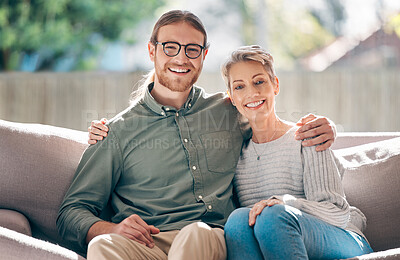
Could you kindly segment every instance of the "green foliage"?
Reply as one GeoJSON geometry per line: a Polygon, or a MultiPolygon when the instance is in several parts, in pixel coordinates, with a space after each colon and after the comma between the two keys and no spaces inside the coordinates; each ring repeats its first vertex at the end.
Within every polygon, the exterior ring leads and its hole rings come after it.
{"type": "Polygon", "coordinates": [[[270,47],[273,54],[278,57],[282,67],[290,68],[294,66],[296,59],[305,55],[314,50],[326,45],[334,39],[333,35],[317,21],[310,13],[305,10],[299,10],[295,13],[285,13],[274,21],[271,21],[272,28],[278,28],[280,29],[271,31],[270,35],[270,47]]]}
{"type": "Polygon", "coordinates": [[[244,40],[245,44],[255,44],[258,34],[264,34],[265,40],[267,46],[262,46],[268,49],[277,61],[276,66],[278,68],[291,69],[296,65],[295,60],[314,50],[326,45],[334,39],[334,34],[330,31],[331,26],[326,23],[322,23],[313,13],[311,8],[306,5],[291,5],[290,1],[258,0],[259,1],[265,1],[265,10],[261,13],[265,16],[266,31],[261,31],[257,26],[255,20],[256,14],[261,14],[259,10],[252,10],[251,5],[254,9],[254,0],[238,0],[244,18],[244,40]]]}
{"type": "Polygon", "coordinates": [[[84,69],[91,69],[95,64],[93,57],[96,53],[97,47],[106,42],[119,40],[134,41],[134,39],[124,39],[121,35],[124,30],[134,28],[142,19],[153,15],[154,11],[163,4],[163,0],[0,0],[0,69],[12,70],[18,68],[22,55],[35,53],[40,55],[40,64],[38,70],[49,69],[62,57],[70,57],[87,58],[88,62],[77,59],[76,66],[83,67],[77,64],[85,64],[84,69]]]}
{"type": "Polygon", "coordinates": [[[398,15],[393,16],[389,21],[385,29],[389,32],[390,32],[394,31],[399,39],[400,37],[400,14],[396,14],[398,15]]]}

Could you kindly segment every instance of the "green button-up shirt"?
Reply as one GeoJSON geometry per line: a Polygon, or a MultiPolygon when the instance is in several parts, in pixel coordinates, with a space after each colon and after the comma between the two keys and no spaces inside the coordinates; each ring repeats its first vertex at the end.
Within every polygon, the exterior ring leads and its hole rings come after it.
{"type": "Polygon", "coordinates": [[[185,104],[178,110],[172,107],[159,105],[149,93],[154,85],[150,85],[143,98],[136,104],[121,113],[109,122],[109,136],[95,145],[90,146],[85,152],[77,169],[75,177],[60,209],[57,225],[63,238],[77,242],[84,248],[87,231],[94,223],[101,220],[99,216],[109,200],[115,213],[111,220],[116,224],[132,214],[137,214],[147,223],[153,225],[162,231],[175,230],[194,222],[201,221],[216,226],[223,226],[234,207],[232,196],[232,181],[239,156],[245,132],[241,130],[238,113],[223,93],[208,95],[201,88],[194,86],[191,91],[185,104]]]}

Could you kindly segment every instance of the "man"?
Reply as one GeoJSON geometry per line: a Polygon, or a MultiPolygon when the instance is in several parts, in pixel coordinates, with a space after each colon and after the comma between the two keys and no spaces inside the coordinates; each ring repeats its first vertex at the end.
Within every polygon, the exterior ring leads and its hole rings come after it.
{"type": "MultiPolygon", "coordinates": [[[[223,226],[234,207],[232,192],[232,180],[243,141],[249,134],[238,119],[238,113],[223,94],[208,95],[200,88],[193,85],[198,78],[208,51],[206,31],[199,18],[190,12],[177,10],[164,13],[156,23],[148,46],[149,55],[154,64],[154,73],[148,80],[142,93],[133,105],[110,121],[108,137],[86,150],[79,165],[73,182],[61,206],[57,223],[60,233],[66,240],[78,242],[83,249],[89,242],[87,259],[226,259],[226,253],[223,226]],[[110,222],[102,220],[99,216],[110,202],[114,211],[110,222]]],[[[333,141],[333,132],[326,119],[320,119],[304,127],[318,126],[311,135],[319,134],[319,143],[326,141],[325,146],[329,146],[333,141]]]]}

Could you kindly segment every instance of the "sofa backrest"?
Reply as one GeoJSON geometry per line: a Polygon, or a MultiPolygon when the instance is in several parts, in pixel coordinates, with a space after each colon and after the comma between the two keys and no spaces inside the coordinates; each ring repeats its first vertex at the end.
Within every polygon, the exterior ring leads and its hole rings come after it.
{"type": "Polygon", "coordinates": [[[377,142],[386,140],[394,138],[400,137],[400,132],[339,132],[341,133],[337,133],[337,137],[332,147],[333,150],[341,149],[351,147],[362,145],[369,143],[377,142]]]}
{"type": "MultiPolygon", "coordinates": [[[[58,234],[55,221],[58,213],[58,209],[71,182],[82,154],[87,146],[87,133],[80,131],[46,125],[15,123],[0,120],[0,208],[15,210],[23,214],[29,219],[34,236],[72,248],[71,245],[66,245],[58,234]]],[[[367,217],[368,221],[365,233],[375,251],[400,247],[400,226],[397,219],[400,214],[400,205],[397,201],[400,195],[400,138],[391,138],[400,135],[400,133],[394,133],[389,138],[386,134],[368,135],[364,138],[361,134],[347,134],[338,136],[336,148],[346,147],[351,143],[361,144],[365,142],[369,144],[340,149],[334,151],[344,172],[343,183],[348,200],[350,204],[359,208],[367,217]]]]}
{"type": "Polygon", "coordinates": [[[34,236],[56,243],[64,244],[56,228],[56,220],[59,207],[74,175],[81,156],[87,146],[87,133],[80,131],[46,125],[15,123],[0,120],[0,208],[10,209],[20,212],[29,219],[32,230],[34,236]]]}
{"type": "MultiPolygon", "coordinates": [[[[374,251],[378,251],[400,247],[400,227],[399,223],[400,209],[400,173],[400,137],[399,137],[336,150],[333,151],[339,161],[338,165],[342,170],[343,184],[346,196],[349,204],[358,208],[367,216],[367,226],[364,232],[374,251]]],[[[348,140],[352,137],[346,137],[348,140]]]]}

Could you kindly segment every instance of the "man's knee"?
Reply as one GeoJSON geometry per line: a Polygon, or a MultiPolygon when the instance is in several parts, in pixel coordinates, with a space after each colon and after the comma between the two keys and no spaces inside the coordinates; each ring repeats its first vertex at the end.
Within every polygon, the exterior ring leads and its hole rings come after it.
{"type": "Polygon", "coordinates": [[[88,254],[89,252],[90,251],[98,251],[108,247],[113,246],[112,239],[110,234],[107,234],[103,235],[99,235],[92,239],[88,245],[88,254]]]}
{"type": "Polygon", "coordinates": [[[163,253],[161,249],[157,247],[151,249],[139,243],[129,239],[121,235],[115,234],[106,234],[104,235],[100,235],[94,238],[90,242],[88,246],[88,260],[95,259],[146,259],[167,259],[166,253],[163,253]]]}
{"type": "Polygon", "coordinates": [[[106,235],[101,235],[97,236],[91,240],[88,246],[88,250],[87,255],[88,255],[88,259],[105,259],[109,257],[116,257],[116,250],[118,250],[118,246],[115,239],[111,238],[113,234],[104,234],[106,235]]]}
{"type": "Polygon", "coordinates": [[[217,228],[212,228],[208,225],[202,222],[197,222],[188,225],[183,228],[178,234],[175,238],[170,249],[169,253],[169,257],[176,259],[226,259],[226,248],[224,236],[224,230],[217,228]]]}
{"type": "Polygon", "coordinates": [[[197,222],[188,225],[183,228],[182,229],[179,233],[178,236],[184,236],[193,239],[198,239],[203,242],[203,239],[207,239],[207,237],[215,235],[213,233],[213,232],[212,228],[208,225],[202,222],[197,222]]]}

